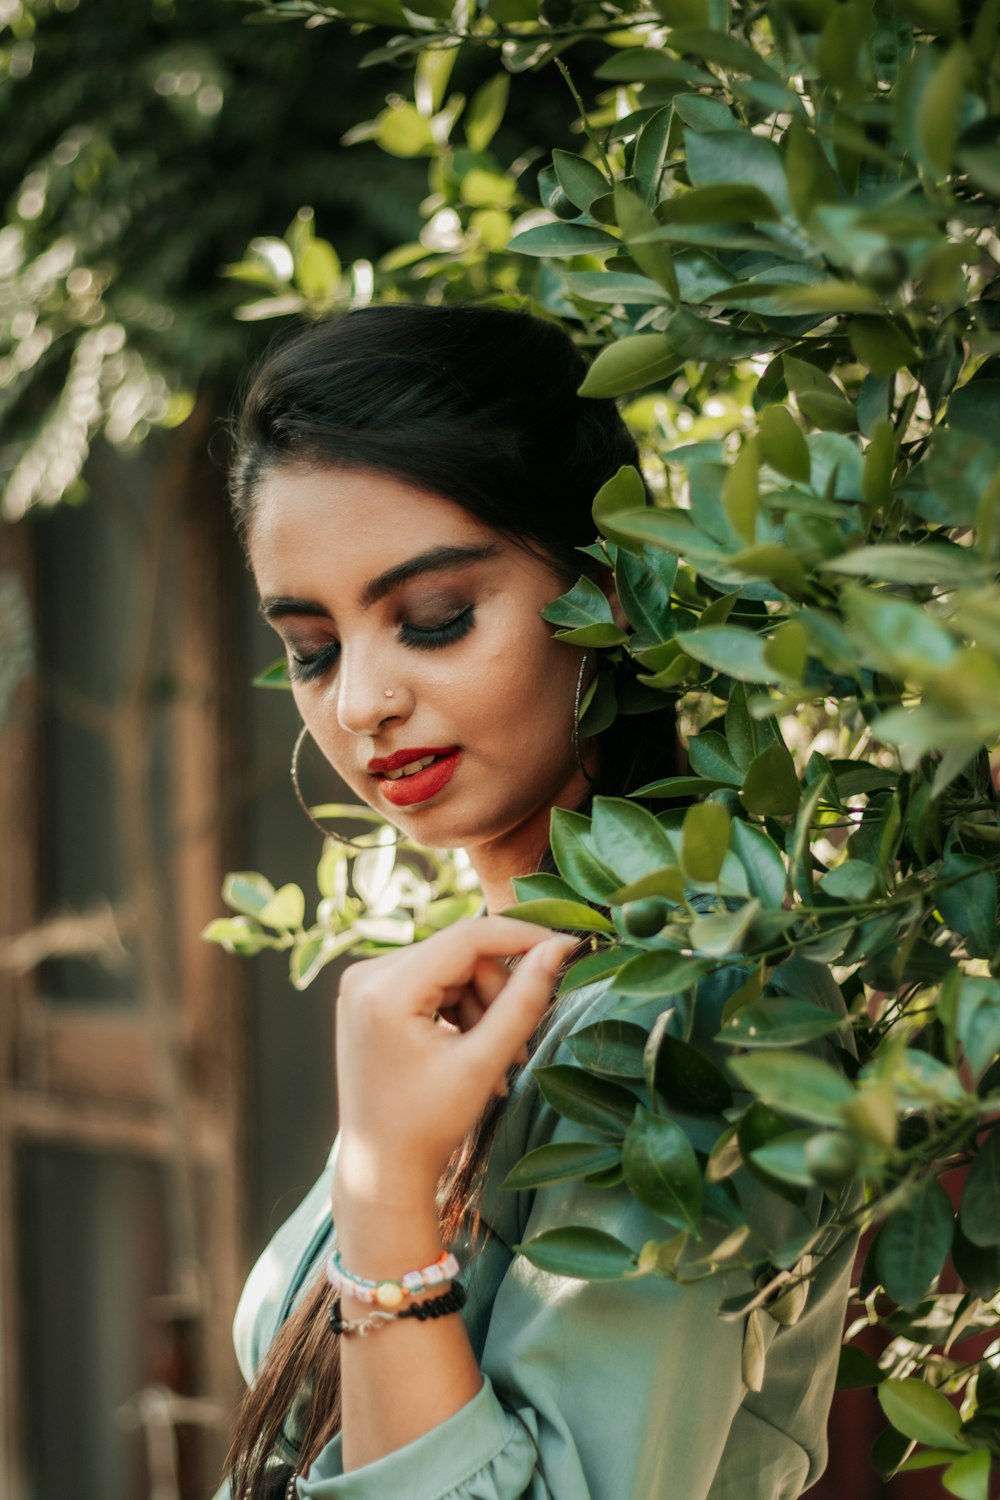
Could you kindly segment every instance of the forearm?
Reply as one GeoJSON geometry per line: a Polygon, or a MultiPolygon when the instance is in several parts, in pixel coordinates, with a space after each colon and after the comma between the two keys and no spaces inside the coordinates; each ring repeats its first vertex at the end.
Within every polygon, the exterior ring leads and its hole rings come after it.
{"type": "MultiPolygon", "coordinates": [[[[411,1442],[455,1414],[477,1393],[483,1381],[460,1316],[453,1314],[434,1320],[403,1319],[364,1335],[341,1336],[343,1462],[345,1473],[357,1469],[411,1442]]],[[[433,1262],[442,1250],[432,1189],[423,1193],[398,1195],[335,1197],[334,1209],[340,1250],[345,1266],[368,1279],[398,1279],[403,1271],[433,1262]]],[[[342,1297],[342,1316],[351,1321],[370,1315],[373,1307],[346,1295],[342,1297]]]]}

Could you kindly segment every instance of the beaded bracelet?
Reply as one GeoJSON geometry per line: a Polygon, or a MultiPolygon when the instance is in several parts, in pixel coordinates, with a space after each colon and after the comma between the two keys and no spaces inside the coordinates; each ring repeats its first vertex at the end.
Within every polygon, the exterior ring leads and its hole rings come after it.
{"type": "Polygon", "coordinates": [[[465,1288],[456,1281],[447,1292],[440,1296],[414,1303],[410,1307],[398,1312],[377,1311],[360,1320],[350,1321],[342,1318],[340,1296],[335,1297],[328,1310],[328,1318],[332,1331],[337,1334],[350,1334],[357,1333],[363,1336],[384,1325],[404,1318],[413,1317],[423,1322],[429,1319],[435,1319],[460,1310],[466,1302],[465,1288]]]}
{"type": "Polygon", "coordinates": [[[407,1272],[398,1281],[388,1280],[375,1282],[349,1272],[342,1264],[339,1249],[335,1249],[328,1257],[326,1263],[326,1279],[338,1294],[347,1292],[363,1303],[374,1304],[383,1310],[391,1312],[400,1307],[407,1297],[414,1297],[424,1290],[452,1280],[459,1274],[460,1266],[454,1255],[444,1250],[432,1264],[420,1269],[407,1272]]]}

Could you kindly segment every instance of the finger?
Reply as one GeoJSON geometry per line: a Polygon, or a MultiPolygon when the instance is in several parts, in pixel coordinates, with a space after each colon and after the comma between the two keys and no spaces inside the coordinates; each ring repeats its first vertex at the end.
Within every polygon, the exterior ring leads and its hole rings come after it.
{"type": "Polygon", "coordinates": [[[458,1024],[463,1032],[467,1032],[480,1022],[487,1008],[475,993],[466,990],[455,1008],[458,1024]]]}
{"type": "Polygon", "coordinates": [[[550,936],[519,964],[501,993],[485,1013],[477,1026],[461,1040],[467,1069],[481,1071],[484,1078],[494,1082],[513,1062],[539,1023],[550,1001],[556,973],[567,954],[576,945],[576,940],[565,935],[550,936]]]}
{"type": "MultiPolygon", "coordinates": [[[[484,957],[477,963],[474,984],[484,1002],[483,1009],[487,1008],[503,990],[510,978],[510,974],[501,960],[490,957],[484,957]]],[[[527,1047],[522,1047],[515,1056],[514,1061],[524,1066],[528,1060],[527,1047]]],[[[508,1091],[505,1085],[499,1085],[493,1091],[505,1096],[508,1091]]]]}
{"type": "Polygon", "coordinates": [[[488,1007],[503,989],[509,978],[509,974],[502,961],[491,956],[484,956],[477,959],[472,981],[472,986],[482,1002],[484,1009],[488,1007]]]}
{"type": "Polygon", "coordinates": [[[507,917],[485,917],[460,921],[405,950],[405,983],[401,971],[395,978],[396,985],[405,991],[408,1004],[421,1013],[432,1013],[448,1002],[442,998],[448,995],[453,999],[455,988],[470,984],[481,960],[485,958],[501,958],[524,954],[553,937],[551,930],[534,924],[507,917]]]}

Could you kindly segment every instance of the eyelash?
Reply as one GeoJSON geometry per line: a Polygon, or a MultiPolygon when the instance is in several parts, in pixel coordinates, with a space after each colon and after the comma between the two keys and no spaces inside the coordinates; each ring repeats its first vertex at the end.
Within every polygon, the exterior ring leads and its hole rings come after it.
{"type": "MultiPolygon", "coordinates": [[[[434,627],[420,627],[404,623],[400,627],[400,635],[404,643],[414,649],[428,650],[444,647],[462,638],[472,629],[474,622],[474,606],[470,605],[451,618],[434,627]]],[[[332,642],[311,657],[301,657],[291,654],[289,669],[289,675],[293,681],[308,682],[318,677],[334,663],[339,652],[339,643],[332,642]]]]}

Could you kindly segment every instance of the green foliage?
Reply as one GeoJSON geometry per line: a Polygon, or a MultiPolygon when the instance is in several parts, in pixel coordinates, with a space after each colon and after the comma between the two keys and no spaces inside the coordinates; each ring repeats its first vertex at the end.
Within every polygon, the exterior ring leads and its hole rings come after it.
{"type": "MultiPolygon", "coordinates": [[[[289,952],[289,976],[295,988],[304,991],[330,962],[348,952],[360,958],[411,943],[479,910],[481,901],[474,873],[463,854],[435,857],[397,837],[394,830],[368,814],[377,827],[354,840],[359,847],[350,847],[331,838],[325,839],[317,871],[319,898],[313,922],[306,926],[304,893],[298,885],[287,884],[276,891],[267,879],[255,871],[228,875],[223,887],[223,902],[237,915],[214,919],[201,935],[240,956],[251,956],[265,949],[289,952]]],[[[334,804],[315,809],[318,816],[365,819],[365,813],[352,806],[334,804]]]]}
{"type": "MultiPolygon", "coordinates": [[[[859,1294],[892,1337],[870,1380],[893,1427],[883,1467],[941,1462],[949,1494],[986,1496],[995,1434],[1000,1314],[998,819],[989,759],[1000,741],[1000,285],[996,238],[1000,72],[997,5],[682,1],[647,11],[620,0],[540,12],[532,0],[485,0],[475,11],[434,1],[396,12],[395,0],[351,0],[347,6],[264,5],[262,14],[349,20],[371,44],[367,64],[416,65],[412,99],[399,92],[348,137],[428,164],[424,230],[373,265],[375,296],[492,299],[562,320],[592,357],[582,395],[619,397],[643,447],[643,473],[622,471],[595,498],[596,549],[612,569],[631,627],[617,628],[602,589],[583,579],[544,611],[560,638],[597,650],[606,683],[628,662],[645,692],[675,700],[690,771],[640,790],[661,812],[625,798],[596,798],[591,813],[554,812],[551,843],[559,880],[518,883],[521,916],[591,933],[592,952],[562,985],[602,984],[609,1014],[538,1077],[550,1106],[596,1138],[540,1149],[515,1168],[509,1187],[621,1183],[670,1230],[640,1249],[568,1224],[520,1248],[542,1268],[573,1277],[744,1273],[758,1289],[721,1310],[748,1319],[746,1379],[759,1379],[762,1316],[795,1318],[824,1257],[865,1229],[878,1230],[859,1294]],[[546,138],[537,178],[493,149],[506,100],[551,63],[579,127],[574,149],[546,138]],[[749,1230],[740,1199],[741,1170],[799,1209],[827,1195],[826,1224],[789,1245],[765,1245],[749,1230]],[[448,89],[456,54],[500,62],[470,102],[448,89]],[[973,1331],[993,1339],[982,1359],[960,1359],[952,1345],[973,1331]],[[940,1178],[967,1168],[957,1217],[940,1178]],[[939,1290],[949,1254],[963,1286],[939,1290]]],[[[274,313],[292,296],[330,312],[356,294],[329,245],[298,259],[290,238],[249,251],[283,273],[268,284],[274,313]]],[[[300,941],[299,932],[266,924],[290,898],[249,881],[225,939],[235,950],[300,941]]],[[[592,733],[619,709],[614,693],[593,693],[583,724],[592,733]]],[[[344,935],[370,920],[357,911],[342,918],[344,935]]]]}

